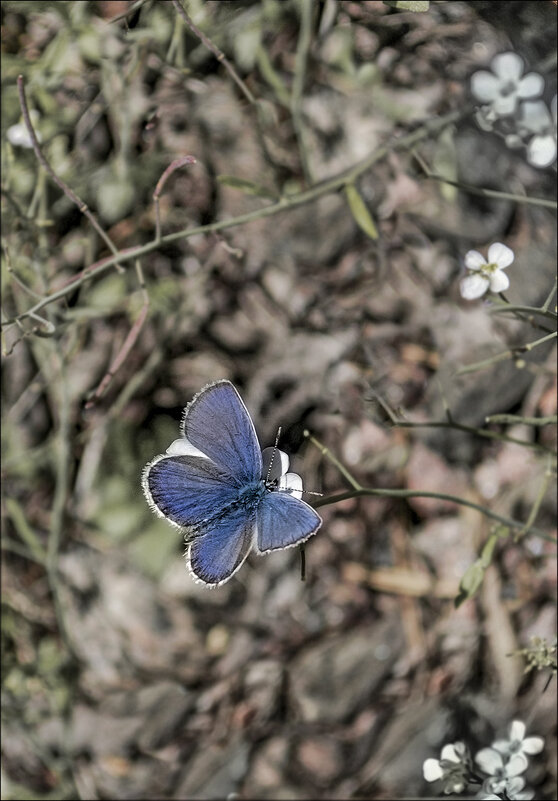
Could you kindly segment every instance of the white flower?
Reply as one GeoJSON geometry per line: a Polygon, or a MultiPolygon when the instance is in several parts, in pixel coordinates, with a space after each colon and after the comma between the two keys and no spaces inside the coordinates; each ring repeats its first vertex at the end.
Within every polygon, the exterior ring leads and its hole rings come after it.
{"type": "MultiPolygon", "coordinates": [[[[485,748],[480,750],[475,757],[475,761],[483,771],[491,777],[486,783],[486,788],[488,792],[499,793],[505,791],[509,780],[518,776],[526,770],[528,766],[528,760],[522,753],[518,753],[505,760],[501,753],[492,748],[485,748]]],[[[517,789],[522,789],[525,783],[521,779],[521,787],[517,789]]]]}
{"type": "Polygon", "coordinates": [[[504,782],[496,779],[489,779],[483,783],[483,787],[482,794],[478,796],[485,801],[492,801],[492,799],[498,799],[501,801],[502,796],[495,793],[505,793],[505,797],[512,801],[529,801],[534,798],[535,792],[530,788],[525,788],[525,781],[521,776],[515,777],[507,778],[504,782]]]}
{"type": "MultiPolygon", "coordinates": [[[[297,474],[288,472],[289,458],[286,453],[275,447],[269,447],[262,450],[262,477],[266,482],[269,489],[287,491],[296,498],[301,499],[303,494],[303,485],[301,477],[297,474]]],[[[181,437],[172,442],[166,451],[166,456],[187,456],[205,459],[210,459],[206,454],[195,446],[185,437],[181,437]]]]}
{"type": "Polygon", "coordinates": [[[447,744],[442,748],[440,760],[431,758],[426,760],[423,764],[423,776],[426,781],[431,782],[441,779],[445,779],[445,792],[448,793],[454,792],[459,793],[465,789],[466,783],[465,777],[469,760],[467,748],[463,742],[457,742],[453,744],[447,744]]]}
{"type": "MultiPolygon", "coordinates": [[[[507,798],[511,801],[529,801],[534,798],[535,792],[530,788],[525,788],[525,781],[520,777],[515,777],[508,779],[504,789],[507,798]]],[[[496,795],[491,788],[491,779],[483,784],[483,789],[477,797],[483,801],[501,801],[501,795],[496,795]]],[[[502,789],[498,792],[502,793],[502,789]]]]}
{"type": "Polygon", "coordinates": [[[534,134],[527,147],[527,159],[532,166],[539,167],[547,167],[555,161],[557,150],[557,96],[553,97],[550,112],[544,101],[526,101],[520,107],[521,115],[520,124],[527,134],[534,134]]]}
{"type": "Polygon", "coordinates": [[[509,738],[497,741],[492,744],[492,748],[500,753],[505,757],[510,757],[515,754],[532,755],[540,753],[544,747],[544,739],[537,736],[525,737],[526,727],[522,721],[516,720],[511,723],[509,730],[509,738]]]}
{"type": "MultiPolygon", "coordinates": [[[[12,145],[30,149],[33,149],[33,144],[25,123],[22,121],[17,124],[10,126],[6,132],[6,137],[12,145]]],[[[39,114],[34,108],[30,112],[30,116],[32,123],[35,128],[39,119],[39,114]]],[[[38,131],[35,131],[38,141],[41,142],[41,137],[38,131]]]]}
{"type": "Polygon", "coordinates": [[[460,291],[463,298],[467,300],[472,300],[480,297],[489,289],[495,293],[503,292],[509,285],[509,278],[503,271],[514,261],[514,252],[508,247],[501,243],[493,243],[488,250],[488,262],[479,251],[473,250],[467,252],[464,259],[465,265],[470,272],[460,283],[460,291]]]}
{"type": "Polygon", "coordinates": [[[544,86],[544,80],[542,76],[533,72],[523,76],[524,65],[520,56],[513,52],[506,52],[497,55],[491,62],[492,73],[483,69],[473,74],[471,78],[471,90],[473,95],[483,103],[489,103],[495,113],[499,116],[505,116],[513,114],[519,100],[536,97],[542,93],[544,86]]]}
{"type": "Polygon", "coordinates": [[[287,491],[296,498],[301,499],[303,492],[303,486],[301,477],[297,474],[288,472],[289,458],[287,454],[275,447],[269,447],[262,450],[263,472],[263,477],[270,488],[273,486],[277,489],[287,491]]]}
{"type": "Polygon", "coordinates": [[[530,788],[525,788],[525,781],[520,777],[516,777],[508,780],[508,783],[506,789],[506,793],[510,801],[531,801],[535,795],[535,791],[530,788]]]}

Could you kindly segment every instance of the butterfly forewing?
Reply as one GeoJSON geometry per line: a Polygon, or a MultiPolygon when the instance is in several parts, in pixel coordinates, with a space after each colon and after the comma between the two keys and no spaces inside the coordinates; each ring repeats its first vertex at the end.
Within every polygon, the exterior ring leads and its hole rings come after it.
{"type": "Polygon", "coordinates": [[[230,482],[230,477],[209,460],[187,456],[163,456],[148,465],[144,473],[143,486],[147,499],[156,512],[179,526],[186,527],[196,527],[229,505],[236,497],[238,489],[230,482]]]}
{"type": "Polygon", "coordinates": [[[182,425],[183,434],[190,442],[204,453],[223,471],[230,476],[232,483],[239,487],[261,478],[262,464],[260,447],[252,421],[240,396],[230,381],[219,381],[204,388],[186,408],[182,425]]]}
{"type": "Polygon", "coordinates": [[[227,580],[243,564],[253,544],[255,520],[253,516],[247,518],[245,511],[239,507],[231,510],[225,517],[210,524],[205,528],[203,537],[198,538],[190,545],[189,556],[189,566],[195,577],[209,585],[217,585],[227,580]]]}

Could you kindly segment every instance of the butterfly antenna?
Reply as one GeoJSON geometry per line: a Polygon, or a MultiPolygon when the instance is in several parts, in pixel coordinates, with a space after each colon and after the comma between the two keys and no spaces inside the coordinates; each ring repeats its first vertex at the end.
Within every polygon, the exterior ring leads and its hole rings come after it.
{"type": "Polygon", "coordinates": [[[281,432],[281,427],[279,426],[278,428],[272,455],[268,469],[266,479],[266,484],[268,484],[271,473],[272,468],[276,453],[278,449],[278,443],[280,438],[281,432]]]}

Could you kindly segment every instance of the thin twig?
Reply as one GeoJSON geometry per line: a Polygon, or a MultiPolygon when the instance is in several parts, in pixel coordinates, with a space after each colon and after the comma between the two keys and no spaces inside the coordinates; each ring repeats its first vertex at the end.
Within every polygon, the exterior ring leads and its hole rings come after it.
{"type": "MultiPolygon", "coordinates": [[[[485,507],[460,497],[438,493],[422,491],[375,488],[364,488],[324,498],[314,503],[315,508],[341,502],[352,498],[368,496],[397,498],[401,499],[414,498],[433,498],[474,509],[486,516],[497,521],[510,528],[523,530],[526,526],[523,522],[500,515],[485,507]]],[[[528,532],[546,541],[556,544],[556,539],[532,525],[528,532]]]]}
{"type": "Polygon", "coordinates": [[[47,556],[46,551],[39,538],[27,520],[23,509],[15,499],[6,497],[5,501],[6,511],[10,518],[13,526],[20,538],[28,549],[33,559],[43,565],[45,565],[47,556]]]}
{"type": "Polygon", "coordinates": [[[461,424],[455,421],[448,409],[447,412],[448,421],[424,421],[416,422],[403,420],[398,417],[380,395],[373,393],[375,398],[385,411],[394,427],[405,428],[448,428],[462,431],[469,434],[490,439],[508,442],[548,452],[551,450],[540,443],[535,443],[513,437],[502,433],[474,427],[461,424]]]}
{"type": "Polygon", "coordinates": [[[29,317],[36,320],[40,325],[31,330],[40,336],[49,337],[54,335],[56,330],[54,324],[39,315],[35,313],[29,313],[29,317]]]}
{"type": "Polygon", "coordinates": [[[12,265],[9,249],[6,244],[2,240],[2,246],[5,255],[7,270],[13,281],[26,293],[38,300],[43,299],[43,296],[32,289],[19,278],[15,272],[12,265]]]}
{"type": "Polygon", "coordinates": [[[175,159],[165,170],[157,183],[153,196],[153,200],[155,204],[156,226],[156,241],[160,243],[161,237],[161,225],[160,220],[159,197],[167,180],[175,170],[183,166],[196,163],[195,157],[188,155],[175,159]]]}
{"type": "Polygon", "coordinates": [[[11,277],[15,284],[19,286],[24,292],[32,297],[37,300],[43,299],[44,296],[38,293],[33,290],[23,282],[23,280],[19,278],[13,269],[10,264],[7,264],[7,269],[8,273],[11,277]]]}
{"type": "Polygon", "coordinates": [[[489,311],[493,314],[497,308],[499,312],[509,312],[517,319],[528,324],[532,327],[550,333],[551,329],[535,321],[533,315],[527,316],[517,309],[522,308],[520,307],[514,306],[509,300],[503,291],[500,291],[497,295],[503,302],[503,304],[498,304],[496,300],[496,307],[489,311]]]}
{"type": "Polygon", "coordinates": [[[484,360],[464,366],[457,371],[458,376],[477,371],[493,365],[498,362],[504,361],[511,358],[515,359],[522,353],[530,352],[536,347],[557,337],[557,332],[552,332],[539,339],[524,345],[514,346],[509,349],[484,360]]]}
{"type": "Polygon", "coordinates": [[[415,498],[434,498],[472,508],[512,529],[519,529],[523,534],[530,533],[535,535],[542,539],[555,543],[556,539],[530,524],[528,530],[524,523],[498,514],[487,508],[466,499],[441,493],[399,489],[369,488],[363,487],[356,481],[333,454],[314,437],[305,432],[305,436],[333,463],[355,488],[351,491],[321,499],[313,504],[316,508],[354,498],[367,496],[382,497],[389,497],[402,499],[415,498]]]}
{"type": "Polygon", "coordinates": [[[36,562],[44,567],[44,561],[38,558],[36,554],[32,553],[29,549],[19,543],[12,540],[6,536],[0,540],[0,546],[2,550],[14,553],[28,560],[36,562]]]}
{"type": "Polygon", "coordinates": [[[308,430],[304,430],[304,437],[310,440],[330,462],[332,462],[339,471],[353,488],[358,491],[362,489],[362,487],[359,483],[339,460],[334,455],[329,449],[313,436],[312,436],[308,430]]]}
{"type": "Polygon", "coordinates": [[[557,313],[549,311],[543,307],[535,307],[509,304],[505,303],[500,305],[495,306],[488,311],[492,314],[511,313],[520,312],[529,313],[533,315],[539,315],[556,322],[557,318],[557,313]]]}
{"type": "Polygon", "coordinates": [[[426,178],[451,185],[469,194],[501,200],[512,201],[519,204],[523,204],[539,206],[549,208],[556,210],[558,206],[557,202],[549,199],[532,197],[497,191],[482,187],[478,187],[458,181],[453,180],[432,172],[426,162],[419,153],[415,151],[412,155],[420,165],[425,174],[426,178]]]}
{"type": "Polygon", "coordinates": [[[56,616],[61,636],[65,643],[69,653],[73,653],[71,639],[68,634],[65,618],[65,607],[60,593],[59,556],[64,526],[64,517],[70,486],[70,461],[71,453],[69,384],[65,374],[66,368],[65,357],[58,349],[55,342],[51,346],[51,355],[57,358],[60,369],[60,380],[51,381],[50,388],[59,388],[53,394],[51,399],[58,409],[58,427],[55,448],[55,485],[53,502],[50,517],[50,524],[46,558],[46,570],[55,608],[56,616]]]}
{"type": "Polygon", "coordinates": [[[546,312],[549,308],[553,298],[556,293],[557,289],[558,282],[558,278],[555,278],[553,287],[546,299],[542,307],[541,306],[542,310],[546,312]]]}
{"type": "Polygon", "coordinates": [[[141,8],[148,0],[136,0],[136,2],[131,3],[127,9],[123,12],[117,15],[109,20],[109,24],[115,23],[133,14],[137,10],[141,8]]]}
{"type": "Polygon", "coordinates": [[[195,24],[191,19],[181,4],[180,0],[172,0],[174,6],[179,14],[191,31],[216,58],[219,62],[223,64],[235,82],[242,92],[244,96],[253,107],[255,111],[257,123],[256,128],[256,133],[259,144],[265,157],[270,164],[275,164],[275,160],[270,152],[266,139],[264,135],[264,131],[269,128],[269,121],[263,106],[260,102],[252,93],[246,84],[240,77],[225,55],[195,24]]]}
{"type": "Polygon", "coordinates": [[[497,432],[473,427],[458,423],[452,420],[451,422],[441,421],[432,421],[420,422],[402,421],[398,420],[392,424],[396,427],[405,428],[450,428],[481,437],[516,444],[537,450],[551,452],[551,449],[537,442],[531,442],[513,437],[497,432]]]}
{"type": "Polygon", "coordinates": [[[119,417],[129,401],[146,380],[156,369],[163,359],[163,353],[161,348],[152,351],[144,365],[132,375],[118,395],[114,402],[104,413],[104,418],[109,421],[119,417]]]}
{"type": "Polygon", "coordinates": [[[50,527],[47,551],[47,567],[50,574],[57,574],[57,563],[63,528],[63,519],[69,484],[70,434],[70,400],[68,390],[68,382],[65,375],[65,365],[63,355],[56,350],[57,346],[53,343],[51,354],[56,354],[60,367],[60,379],[52,382],[50,386],[59,387],[59,392],[52,398],[58,408],[58,441],[55,446],[56,462],[56,481],[53,505],[50,520],[50,527]]]}
{"type": "Polygon", "coordinates": [[[539,315],[551,320],[556,324],[556,314],[547,310],[544,305],[541,307],[535,307],[515,305],[509,301],[504,292],[500,292],[493,298],[494,306],[488,310],[490,314],[510,314],[517,319],[525,323],[529,324],[532,328],[550,333],[554,330],[536,321],[535,316],[539,315]]]}
{"type": "Polygon", "coordinates": [[[532,524],[536,518],[545,495],[548,488],[551,476],[550,457],[538,492],[524,527],[516,533],[515,538],[516,543],[521,538],[529,531],[532,524]]]}
{"type": "Polygon", "coordinates": [[[132,326],[121,348],[92,396],[85,405],[85,410],[87,411],[92,408],[103,395],[111,381],[126,359],[136,342],[147,317],[149,306],[149,297],[146,290],[141,266],[138,259],[136,263],[136,269],[143,296],[143,304],[139,314],[135,322],[132,326]]]}
{"type": "MultiPolygon", "coordinates": [[[[277,202],[251,212],[230,219],[192,228],[188,228],[162,237],[159,243],[155,240],[144,245],[124,249],[115,256],[105,258],[88,266],[78,275],[27,311],[20,314],[16,319],[23,319],[32,312],[36,312],[45,306],[70,294],[87,280],[99,276],[118,262],[123,264],[158,249],[161,244],[166,244],[197,235],[228,229],[257,220],[267,218],[312,202],[325,195],[337,192],[348,182],[354,181],[391,151],[409,149],[422,140],[460,119],[464,114],[463,110],[451,112],[447,115],[428,122],[406,135],[399,138],[393,138],[387,143],[376,149],[365,159],[334,177],[317,183],[305,191],[283,197],[277,202]]],[[[14,324],[16,317],[2,322],[2,326],[14,324]]]]}
{"type": "Polygon", "coordinates": [[[309,185],[312,180],[305,143],[304,128],[301,111],[301,107],[306,73],[306,67],[309,49],[311,45],[313,0],[300,0],[301,20],[295,60],[295,66],[291,97],[291,113],[304,175],[306,181],[309,185]]]}
{"type": "Polygon", "coordinates": [[[290,98],[289,93],[283,81],[274,68],[267,51],[263,44],[260,44],[256,55],[258,67],[262,76],[274,91],[278,102],[286,108],[290,108],[290,98]]]}
{"type": "Polygon", "coordinates": [[[49,321],[37,314],[32,312],[30,313],[26,313],[26,317],[37,320],[40,324],[27,330],[23,329],[22,321],[16,318],[15,323],[21,332],[21,336],[14,341],[8,350],[3,350],[3,355],[8,358],[12,353],[17,345],[26,338],[34,335],[47,338],[52,336],[55,334],[56,330],[55,326],[49,321]]]}
{"type": "MultiPolygon", "coordinates": [[[[57,185],[64,193],[78,208],[89,220],[99,235],[107,245],[113,254],[118,255],[118,250],[110,238],[102,228],[89,208],[55,172],[45,157],[42,151],[36,135],[30,118],[24,86],[24,80],[22,75],[18,75],[17,82],[19,98],[22,115],[31,139],[36,158],[57,185]]],[[[121,267],[116,260],[115,266],[121,267]]]]}
{"type": "Polygon", "coordinates": [[[197,27],[178,0],[172,0],[174,6],[181,17],[192,32],[215,57],[227,70],[248,101],[252,104],[258,103],[255,98],[245,83],[238,74],[223,52],[197,27]]]}
{"type": "Polygon", "coordinates": [[[556,424],[558,420],[557,415],[552,415],[545,417],[524,417],[520,415],[506,414],[496,414],[487,416],[484,420],[488,423],[511,424],[520,424],[529,425],[537,427],[541,427],[552,424],[556,424]]]}

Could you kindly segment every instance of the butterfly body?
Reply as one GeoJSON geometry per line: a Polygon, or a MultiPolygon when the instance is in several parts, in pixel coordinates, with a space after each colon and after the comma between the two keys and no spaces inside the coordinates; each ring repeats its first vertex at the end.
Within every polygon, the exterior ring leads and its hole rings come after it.
{"type": "Polygon", "coordinates": [[[268,490],[267,490],[265,482],[263,480],[259,480],[246,485],[239,490],[236,502],[238,505],[243,507],[248,511],[255,511],[268,490]]]}
{"type": "Polygon", "coordinates": [[[231,501],[221,508],[215,511],[215,513],[201,522],[198,526],[194,525],[189,527],[194,536],[197,534],[203,536],[204,531],[207,526],[215,524],[224,519],[229,515],[241,511],[250,519],[255,518],[258,506],[267,492],[265,482],[260,480],[244,486],[238,489],[236,496],[231,501]]]}
{"type": "Polygon", "coordinates": [[[188,565],[195,578],[210,586],[217,586],[230,578],[242,564],[251,549],[263,553],[300,544],[317,531],[322,521],[314,509],[301,500],[302,482],[298,476],[286,472],[288,457],[277,449],[266,449],[262,456],[254,427],[245,405],[232,384],[227,381],[218,381],[203,388],[185,409],[182,425],[182,437],[171,444],[166,453],[155,458],[144,470],[142,484],[148,503],[157,514],[184,530],[188,549],[188,565]]]}

